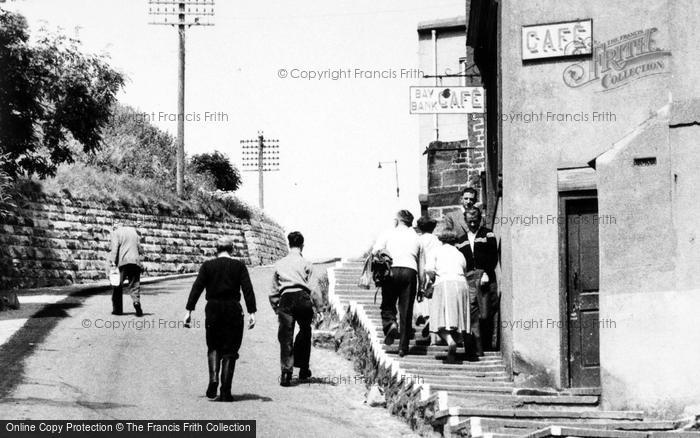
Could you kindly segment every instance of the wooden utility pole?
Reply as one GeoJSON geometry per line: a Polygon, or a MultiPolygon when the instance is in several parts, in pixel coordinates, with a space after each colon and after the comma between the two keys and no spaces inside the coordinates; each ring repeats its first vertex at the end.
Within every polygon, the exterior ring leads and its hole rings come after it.
{"type": "Polygon", "coordinates": [[[242,158],[242,171],[253,171],[258,172],[259,208],[264,210],[264,172],[275,171],[279,171],[279,144],[278,140],[265,139],[262,131],[258,131],[258,136],[256,140],[241,140],[242,158]]]}
{"type": "Polygon", "coordinates": [[[151,24],[177,26],[179,44],[177,120],[176,157],[176,191],[178,196],[182,197],[184,193],[185,157],[184,141],[185,127],[185,62],[186,42],[185,33],[186,27],[204,25],[209,26],[213,25],[212,19],[214,15],[214,0],[149,0],[149,15],[152,19],[151,24]]]}
{"type": "MultiPolygon", "coordinates": [[[[185,114],[185,43],[185,24],[178,24],[179,46],[178,84],[178,114],[177,137],[176,141],[177,145],[176,156],[176,190],[178,197],[182,197],[184,192],[184,179],[185,165],[184,138],[185,128],[184,124],[185,114]]],[[[180,13],[179,18],[181,23],[184,23],[184,3],[179,3],[180,13]]]]}
{"type": "Polygon", "coordinates": [[[259,207],[261,210],[264,209],[264,188],[263,165],[263,159],[264,137],[261,130],[258,134],[258,168],[259,190],[259,207]]]}

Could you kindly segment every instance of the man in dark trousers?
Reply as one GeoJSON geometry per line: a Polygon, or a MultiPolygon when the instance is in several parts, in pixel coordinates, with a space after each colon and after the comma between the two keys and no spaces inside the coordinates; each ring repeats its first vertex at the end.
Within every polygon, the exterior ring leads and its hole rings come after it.
{"type": "Polygon", "coordinates": [[[141,269],[140,265],[141,249],[138,233],[134,227],[128,226],[121,220],[115,220],[114,225],[114,230],[111,237],[111,250],[109,258],[111,268],[118,267],[119,273],[119,285],[114,287],[112,297],[112,314],[117,315],[122,315],[123,311],[123,284],[126,279],[127,287],[132,299],[134,308],[138,317],[144,316],[140,302],[140,279],[141,269]]]}
{"type": "Polygon", "coordinates": [[[476,346],[477,354],[482,355],[483,351],[492,349],[491,341],[493,336],[494,324],[493,318],[499,307],[495,271],[498,260],[498,250],[496,237],[491,230],[481,225],[481,212],[476,206],[465,210],[465,222],[469,225],[463,242],[456,245],[465,257],[467,265],[466,271],[468,279],[473,278],[475,272],[481,272],[479,278],[474,279],[478,292],[476,296],[470,296],[470,311],[472,323],[472,333],[476,339],[476,346]]]}
{"type": "Polygon", "coordinates": [[[269,299],[272,307],[279,319],[278,340],[280,344],[281,375],[280,386],[290,386],[294,367],[300,368],[299,375],[299,380],[308,380],[312,375],[309,364],[312,332],[311,326],[314,315],[314,297],[310,286],[310,282],[313,271],[313,265],[302,256],[304,245],[304,238],[301,233],[294,231],[287,236],[290,249],[289,254],[275,264],[269,299]],[[299,332],[294,340],[295,323],[299,324],[299,332]]]}
{"type": "Polygon", "coordinates": [[[233,243],[230,239],[222,238],[216,243],[217,257],[204,262],[192,287],[186,307],[185,326],[189,325],[191,314],[203,290],[206,289],[205,324],[209,374],[209,383],[206,393],[207,398],[215,398],[219,381],[219,370],[221,366],[221,384],[219,401],[233,401],[231,390],[232,380],[239,349],[242,342],[244,326],[244,317],[240,300],[242,291],[249,317],[249,330],[255,326],[256,301],[248,271],[244,263],[232,258],[233,243]]]}
{"type": "Polygon", "coordinates": [[[423,279],[423,260],[420,241],[412,226],[414,216],[407,210],[399,210],[394,221],[395,227],[389,232],[381,236],[377,241],[372,250],[375,254],[382,250],[388,252],[392,259],[391,275],[387,282],[382,286],[382,301],[380,305],[383,329],[385,336],[385,344],[392,345],[396,337],[400,338],[398,354],[401,358],[408,353],[412,327],[413,306],[418,287],[423,285],[418,281],[423,279]],[[397,326],[397,301],[399,322],[397,326]]]}

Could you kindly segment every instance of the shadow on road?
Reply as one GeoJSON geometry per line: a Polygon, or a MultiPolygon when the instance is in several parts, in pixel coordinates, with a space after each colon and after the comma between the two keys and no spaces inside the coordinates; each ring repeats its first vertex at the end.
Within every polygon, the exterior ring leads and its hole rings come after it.
{"type": "Polygon", "coordinates": [[[273,399],[269,397],[256,394],[246,393],[247,394],[238,395],[234,395],[234,402],[243,401],[252,401],[259,400],[265,402],[269,402],[273,401],[273,399]]]}
{"type": "MultiPolygon", "coordinates": [[[[97,287],[93,289],[74,292],[61,301],[56,303],[43,305],[41,309],[31,315],[25,325],[20,329],[6,342],[0,346],[0,370],[3,370],[3,377],[0,381],[0,399],[4,400],[24,378],[24,359],[34,353],[61,320],[70,316],[68,310],[77,308],[82,306],[85,299],[96,295],[105,295],[107,306],[111,306],[110,300],[112,287],[97,287]]],[[[142,287],[142,296],[151,296],[161,294],[167,294],[172,292],[171,288],[161,285],[147,285],[142,287]]]]}
{"type": "Polygon", "coordinates": [[[107,402],[95,402],[80,400],[72,401],[64,401],[45,398],[30,397],[26,398],[6,398],[2,401],[9,403],[20,403],[26,405],[57,406],[55,407],[72,406],[76,405],[93,410],[101,410],[133,407],[134,405],[123,404],[107,402]]]}
{"type": "Polygon", "coordinates": [[[70,296],[56,304],[48,304],[31,316],[23,327],[19,330],[5,343],[0,348],[0,367],[3,371],[4,376],[0,381],[0,399],[4,399],[22,380],[24,376],[24,359],[33,353],[37,346],[41,344],[60,320],[69,316],[67,310],[82,306],[77,298],[70,296]]]}

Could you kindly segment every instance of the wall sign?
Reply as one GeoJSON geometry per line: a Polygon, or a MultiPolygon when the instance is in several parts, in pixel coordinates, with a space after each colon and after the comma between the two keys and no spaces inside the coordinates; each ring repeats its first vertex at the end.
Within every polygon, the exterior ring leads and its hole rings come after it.
{"type": "Polygon", "coordinates": [[[522,61],[552,58],[587,55],[591,55],[593,38],[592,29],[592,19],[546,24],[522,26],[522,61]]]}
{"type": "Polygon", "coordinates": [[[454,114],[477,113],[484,113],[484,89],[481,87],[456,87],[414,86],[410,88],[410,114],[454,114]]]}

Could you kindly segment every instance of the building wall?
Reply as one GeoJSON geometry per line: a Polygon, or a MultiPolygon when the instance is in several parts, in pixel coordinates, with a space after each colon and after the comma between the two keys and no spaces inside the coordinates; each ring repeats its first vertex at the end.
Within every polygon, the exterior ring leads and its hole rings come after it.
{"type": "Polygon", "coordinates": [[[107,258],[110,248],[110,238],[114,220],[120,218],[136,222],[142,245],[144,276],[156,276],[197,271],[202,262],[215,255],[215,241],[222,236],[232,237],[235,246],[233,255],[249,265],[269,264],[287,254],[287,244],[282,228],[265,220],[230,218],[226,220],[210,220],[202,215],[163,214],[157,211],[141,208],[125,211],[98,202],[42,197],[26,203],[14,214],[4,219],[0,226],[0,289],[41,287],[72,284],[107,278],[108,263],[107,258]]]}
{"type": "MultiPolygon", "coordinates": [[[[459,205],[460,190],[469,185],[474,186],[478,189],[480,184],[480,174],[484,169],[484,157],[483,150],[485,133],[483,116],[470,114],[448,115],[438,115],[439,140],[442,144],[436,142],[434,115],[417,115],[419,123],[419,152],[421,156],[420,176],[421,182],[420,190],[424,197],[423,207],[432,216],[438,218],[459,205]],[[472,147],[476,149],[454,150],[446,150],[457,146],[464,147],[472,147]],[[432,152],[424,153],[429,148],[432,152]]],[[[433,27],[437,32],[437,75],[464,73],[465,66],[459,64],[460,59],[466,58],[468,66],[474,64],[471,49],[467,50],[465,18],[452,19],[436,21],[433,27]]],[[[419,68],[427,75],[435,75],[434,56],[434,47],[430,24],[424,23],[419,26],[419,68]]],[[[444,77],[439,79],[431,78],[422,78],[420,86],[432,86],[436,85],[453,86],[465,85],[476,86],[480,85],[479,78],[444,77]]]]}
{"type": "Polygon", "coordinates": [[[700,305],[700,276],[697,271],[699,253],[695,240],[700,230],[697,219],[700,210],[691,195],[700,183],[697,171],[700,161],[697,151],[697,140],[700,130],[697,126],[669,128],[669,113],[673,108],[669,104],[657,115],[596,160],[600,211],[617,218],[620,227],[601,227],[601,317],[613,320],[615,324],[611,329],[601,331],[601,353],[603,394],[606,405],[614,407],[639,408],[664,412],[681,412],[685,406],[700,402],[700,349],[689,346],[700,345],[696,311],[700,305]],[[654,166],[634,166],[635,157],[655,157],[657,161],[654,166]]]}
{"type": "Polygon", "coordinates": [[[565,386],[569,383],[562,380],[561,331],[557,328],[527,329],[514,327],[519,321],[560,320],[558,205],[558,169],[587,166],[587,162],[618,146],[622,149],[617,158],[598,170],[599,215],[612,215],[617,222],[600,226],[601,318],[611,317],[617,327],[600,330],[603,397],[607,407],[622,408],[626,404],[651,410],[661,401],[673,409],[675,403],[700,402],[700,382],[684,380],[691,368],[700,369],[700,362],[695,352],[673,350],[697,344],[698,328],[692,329],[688,306],[698,308],[698,253],[696,244],[698,203],[691,199],[700,182],[689,169],[697,165],[697,127],[669,128],[674,112],[671,105],[666,116],[658,112],[671,102],[691,100],[682,104],[695,114],[699,65],[696,42],[688,38],[698,27],[698,3],[657,0],[634,2],[596,0],[564,4],[555,0],[501,2],[501,100],[503,167],[502,254],[504,315],[513,326],[504,336],[512,346],[514,372],[538,372],[552,385],[565,386]],[[656,28],[652,35],[658,51],[639,63],[654,62],[654,73],[616,81],[619,87],[604,88],[613,78],[600,76],[585,85],[570,78],[586,74],[592,60],[545,60],[523,64],[521,57],[521,26],[573,20],[592,17],[595,41],[603,43],[640,30],[656,28]],[[631,168],[630,159],[648,153],[654,153],[658,161],[654,168],[631,168]],[[588,115],[588,119],[561,121],[546,118],[546,114],[588,115]],[[645,140],[630,141],[631,135],[644,124],[645,140]],[[542,222],[526,225],[522,218],[543,218],[542,222]],[[645,215],[650,206],[657,216],[645,215]],[[545,113],[541,120],[533,116],[545,113]]]}

